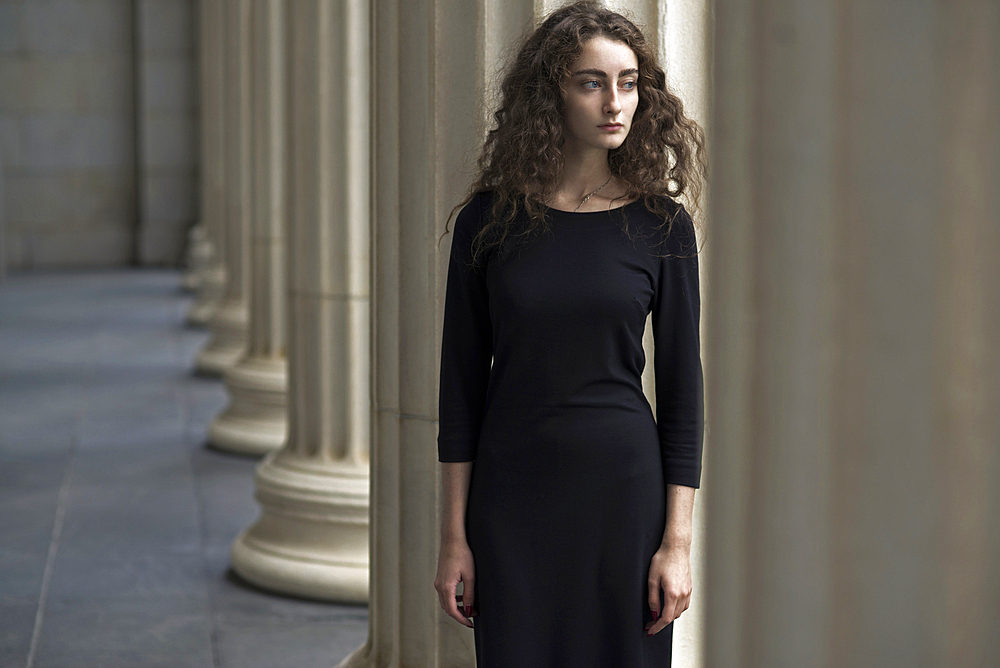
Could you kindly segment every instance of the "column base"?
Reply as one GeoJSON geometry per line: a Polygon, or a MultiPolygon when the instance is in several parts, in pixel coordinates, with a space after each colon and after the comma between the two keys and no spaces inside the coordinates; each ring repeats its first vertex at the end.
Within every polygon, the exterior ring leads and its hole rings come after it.
{"type": "Polygon", "coordinates": [[[285,449],[266,456],[255,472],[256,498],[262,509],[261,518],[235,540],[231,554],[233,569],[244,579],[264,589],[306,598],[351,603],[368,602],[369,584],[368,526],[369,492],[368,467],[301,457],[285,449]]]}
{"type": "Polygon", "coordinates": [[[231,400],[228,408],[211,423],[209,430],[209,440],[212,446],[222,450],[244,454],[261,455],[278,450],[284,445],[287,437],[287,364],[284,358],[258,357],[244,357],[225,372],[225,381],[231,400]]]}
{"type": "Polygon", "coordinates": [[[208,325],[222,299],[226,281],[226,275],[224,267],[219,263],[205,268],[202,272],[198,298],[189,311],[187,317],[188,324],[193,326],[204,327],[208,325]]]}
{"type": "Polygon", "coordinates": [[[205,348],[198,354],[195,366],[198,373],[215,376],[221,376],[228,369],[234,366],[246,353],[248,326],[248,308],[244,302],[236,300],[228,300],[219,304],[209,324],[213,337],[205,348]]]}
{"type": "Polygon", "coordinates": [[[187,269],[182,279],[182,285],[183,289],[194,292],[201,287],[204,272],[214,253],[214,248],[208,237],[206,228],[204,224],[199,223],[190,229],[188,236],[188,247],[185,261],[187,269]]]}
{"type": "Polygon", "coordinates": [[[367,642],[352,652],[338,663],[334,668],[366,668],[375,666],[375,657],[372,652],[370,637],[367,642]]]}

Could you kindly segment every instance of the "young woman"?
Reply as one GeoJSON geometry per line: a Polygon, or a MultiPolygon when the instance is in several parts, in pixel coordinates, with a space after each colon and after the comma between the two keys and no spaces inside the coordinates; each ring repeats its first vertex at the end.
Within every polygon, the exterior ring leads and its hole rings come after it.
{"type": "Polygon", "coordinates": [[[479,161],[480,172],[455,222],[448,275],[441,359],[438,448],[443,484],[441,548],[435,585],[446,613],[473,629],[479,668],[629,668],[670,666],[673,621],[688,607],[692,589],[690,559],[692,503],[700,479],[703,425],[702,372],[699,351],[699,284],[693,220],[676,198],[686,192],[697,201],[705,171],[703,132],[668,89],[653,50],[633,23],[593,2],[578,2],[555,11],[526,40],[503,78],[500,104],[479,161]],[[655,345],[656,418],[642,391],[644,324],[651,312],[655,345]]]}

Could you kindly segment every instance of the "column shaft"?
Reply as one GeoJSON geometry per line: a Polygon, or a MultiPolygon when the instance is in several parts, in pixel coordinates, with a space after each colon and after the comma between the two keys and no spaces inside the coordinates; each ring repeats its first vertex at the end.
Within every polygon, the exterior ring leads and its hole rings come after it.
{"type": "MultiPolygon", "coordinates": [[[[373,202],[373,390],[372,517],[373,572],[369,640],[340,664],[341,668],[368,666],[468,666],[474,662],[472,633],[444,614],[432,587],[437,565],[440,502],[436,443],[437,393],[438,355],[449,242],[436,245],[451,207],[461,199],[471,178],[466,157],[482,140],[482,121],[474,113],[497,69],[497,58],[550,7],[539,0],[500,2],[496,0],[375,0],[375,115],[377,135],[374,147],[376,196],[373,202]],[[437,254],[426,252],[433,242],[437,254]]],[[[693,5],[683,16],[693,42],[705,49],[706,12],[703,3],[693,5]]],[[[655,2],[623,3],[652,28],[649,38],[656,40],[657,11],[655,2]]],[[[695,623],[682,656],[698,656],[700,624],[695,623]]],[[[700,95],[705,88],[700,70],[685,82],[700,95]]]]}
{"type": "Polygon", "coordinates": [[[706,664],[725,666],[982,666],[1000,663],[995,635],[1000,597],[1000,525],[989,519],[1000,511],[997,491],[1000,387],[1000,264],[986,259],[1000,253],[998,212],[1000,12],[994,2],[966,0],[949,4],[947,11],[925,2],[900,13],[892,2],[717,1],[716,67],[711,298],[708,311],[713,456],[707,486],[727,492],[709,504],[706,664]]]}
{"type": "Polygon", "coordinates": [[[285,249],[284,244],[287,204],[285,194],[287,173],[285,150],[285,27],[282,0],[252,0],[252,33],[254,47],[252,57],[252,132],[255,139],[251,150],[252,174],[250,236],[250,323],[247,355],[225,373],[227,388],[231,397],[230,405],[211,425],[209,437],[213,445],[223,449],[251,454],[262,454],[279,449],[286,442],[287,420],[287,376],[285,352],[285,249]]]}
{"type": "Polygon", "coordinates": [[[284,6],[291,36],[288,55],[290,164],[288,249],[289,367],[289,438],[284,448],[266,457],[257,470],[257,498],[263,508],[260,520],[240,536],[233,548],[233,567],[246,578],[268,588],[309,597],[360,602],[368,599],[369,395],[369,192],[370,110],[369,9],[366,1],[290,0],[284,6]]]}
{"type": "Polygon", "coordinates": [[[250,177],[251,126],[250,122],[251,80],[250,0],[223,0],[226,38],[224,103],[225,107],[225,240],[226,284],[224,294],[209,324],[213,337],[206,347],[198,356],[196,364],[200,372],[220,375],[240,358],[246,351],[248,319],[249,259],[250,177]]]}
{"type": "Polygon", "coordinates": [[[224,111],[222,102],[224,73],[225,36],[222,5],[219,1],[199,0],[200,22],[199,41],[201,154],[200,169],[200,223],[193,231],[190,284],[198,290],[198,297],[188,314],[188,322],[200,326],[207,325],[217,306],[225,287],[225,217],[224,194],[224,111]]]}

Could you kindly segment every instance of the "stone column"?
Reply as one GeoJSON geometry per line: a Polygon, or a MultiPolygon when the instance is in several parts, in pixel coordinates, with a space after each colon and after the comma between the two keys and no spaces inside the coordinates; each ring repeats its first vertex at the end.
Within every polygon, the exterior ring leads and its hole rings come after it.
{"type": "Polygon", "coordinates": [[[373,556],[368,641],[338,665],[345,667],[474,666],[473,633],[445,615],[433,589],[439,543],[439,484],[436,443],[438,357],[449,239],[437,244],[447,216],[472,177],[464,158],[479,140],[477,105],[485,77],[493,71],[493,56],[532,21],[532,0],[498,2],[479,0],[374,0],[374,68],[377,140],[374,144],[373,255],[373,376],[372,533],[373,556]]]}
{"type": "Polygon", "coordinates": [[[958,0],[946,6],[848,0],[719,0],[716,4],[716,66],[711,298],[709,356],[714,451],[708,484],[720,492],[709,503],[706,665],[713,666],[1000,666],[1000,521],[1000,345],[1000,187],[1000,6],[987,0],[958,0]]]}
{"type": "Polygon", "coordinates": [[[365,0],[287,0],[285,7],[291,41],[287,74],[290,87],[288,117],[290,157],[288,255],[289,361],[289,440],[282,449],[267,456],[256,470],[256,497],[262,508],[261,518],[237,539],[232,555],[234,569],[244,578],[266,588],[307,597],[360,603],[368,599],[369,453],[370,386],[369,375],[369,250],[370,59],[369,42],[370,8],[365,0]]]}
{"type": "Polygon", "coordinates": [[[213,0],[199,0],[199,17],[200,122],[201,142],[200,175],[200,223],[191,230],[188,260],[189,269],[185,276],[185,287],[198,290],[198,297],[187,315],[191,325],[206,326],[221,297],[225,285],[224,248],[224,219],[223,182],[224,160],[223,152],[224,118],[222,101],[225,34],[221,3],[213,0]]]}
{"type": "MultiPolygon", "coordinates": [[[[667,75],[668,84],[684,103],[685,114],[701,124],[710,139],[711,38],[712,15],[710,0],[670,0],[669,2],[629,3],[618,2],[628,11],[628,4],[634,5],[633,13],[645,12],[639,18],[646,26],[647,36],[658,40],[660,58],[667,75]]],[[[708,584],[705,577],[706,551],[705,507],[707,498],[713,493],[712,487],[705,484],[713,450],[711,429],[707,428],[702,486],[695,494],[691,563],[694,588],[689,609],[673,624],[673,660],[676,665],[691,668],[709,665],[704,660],[705,613],[704,606],[708,584]]],[[[699,256],[703,313],[708,309],[710,288],[708,284],[712,246],[705,244],[706,235],[710,238],[712,215],[708,205],[708,189],[707,184],[698,210],[685,198],[684,204],[703,226],[699,246],[703,251],[699,256]]],[[[655,411],[655,385],[651,363],[645,368],[644,379],[648,376],[647,397],[655,411]]],[[[652,317],[648,321],[644,339],[647,360],[653,360],[652,317]]],[[[709,333],[703,317],[702,332],[703,349],[709,333]]],[[[703,351],[703,363],[707,370],[712,362],[703,351]]],[[[711,415],[712,405],[706,404],[707,415],[711,415]]]]}
{"type": "Polygon", "coordinates": [[[225,203],[225,291],[209,323],[213,338],[197,357],[196,368],[201,373],[220,375],[246,353],[247,344],[249,271],[248,273],[250,198],[250,152],[251,146],[250,103],[251,81],[250,0],[221,0],[225,34],[224,79],[224,143],[225,203]]]}
{"type": "Polygon", "coordinates": [[[211,424],[209,436],[212,445],[222,449],[250,454],[262,454],[279,449],[285,443],[287,427],[287,377],[285,351],[285,265],[284,228],[286,223],[285,90],[285,30],[282,0],[253,0],[253,61],[252,132],[255,139],[251,154],[253,173],[251,227],[249,348],[247,355],[225,373],[226,386],[231,398],[230,406],[211,424]]]}
{"type": "MultiPolygon", "coordinates": [[[[438,360],[449,239],[437,245],[446,217],[471,180],[467,155],[480,143],[482,130],[475,112],[487,82],[492,80],[502,51],[549,8],[540,0],[424,0],[415,3],[398,0],[375,0],[374,79],[380,82],[375,92],[376,118],[373,266],[373,371],[372,538],[373,552],[369,639],[339,667],[465,666],[474,665],[473,634],[442,613],[432,585],[437,568],[439,491],[436,439],[438,360]],[[410,16],[434,17],[422,22],[409,21],[410,16]]],[[[678,32],[689,31],[689,42],[705,50],[705,3],[689,2],[680,14],[678,32]]],[[[634,6],[631,13],[654,27],[649,38],[655,39],[661,18],[652,2],[634,6]]],[[[704,66],[686,80],[683,92],[702,95],[704,66]]],[[[697,622],[678,663],[688,654],[698,657],[700,626],[697,622]]]]}

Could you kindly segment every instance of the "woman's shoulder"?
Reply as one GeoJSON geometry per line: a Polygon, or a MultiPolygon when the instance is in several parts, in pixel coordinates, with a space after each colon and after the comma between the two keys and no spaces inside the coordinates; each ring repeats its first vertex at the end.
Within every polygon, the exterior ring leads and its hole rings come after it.
{"type": "Polygon", "coordinates": [[[637,208],[643,213],[643,218],[650,221],[657,227],[663,225],[665,230],[669,225],[671,232],[686,233],[693,230],[694,225],[693,220],[684,205],[668,195],[656,194],[642,195],[635,203],[642,205],[637,208]]]}
{"type": "Polygon", "coordinates": [[[455,220],[454,233],[471,238],[475,236],[483,226],[485,221],[485,213],[488,209],[492,191],[477,191],[468,200],[459,211],[455,220]]]}
{"type": "Polygon", "coordinates": [[[689,255],[696,244],[696,234],[694,221],[683,204],[670,196],[661,194],[641,196],[637,203],[642,203],[638,208],[641,213],[642,226],[659,247],[666,248],[668,253],[689,255]]]}

